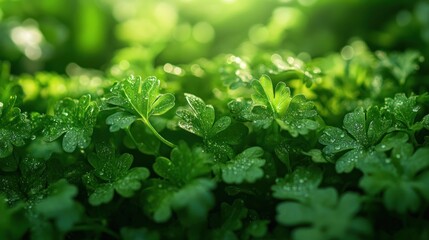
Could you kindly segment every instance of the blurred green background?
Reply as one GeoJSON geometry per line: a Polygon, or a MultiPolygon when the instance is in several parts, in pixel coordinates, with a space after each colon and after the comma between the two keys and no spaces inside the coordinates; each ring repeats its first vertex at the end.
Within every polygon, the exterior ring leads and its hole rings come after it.
{"type": "Polygon", "coordinates": [[[429,2],[422,0],[230,0],[21,0],[0,0],[0,61],[10,63],[12,73],[17,74],[50,71],[62,74],[77,67],[96,69],[109,71],[113,76],[118,69],[126,69],[130,65],[137,66],[144,71],[168,63],[175,65],[188,63],[199,58],[210,58],[222,53],[242,54],[256,49],[266,51],[288,50],[304,58],[323,56],[333,52],[340,52],[348,44],[357,39],[362,40],[367,44],[370,50],[402,51],[408,49],[418,50],[423,56],[429,56],[429,2]]]}

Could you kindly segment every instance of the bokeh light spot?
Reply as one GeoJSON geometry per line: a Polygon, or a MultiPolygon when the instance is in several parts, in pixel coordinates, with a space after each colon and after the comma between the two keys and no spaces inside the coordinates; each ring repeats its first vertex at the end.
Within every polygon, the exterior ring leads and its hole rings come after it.
{"type": "Polygon", "coordinates": [[[213,40],[215,35],[215,31],[214,29],[209,23],[205,22],[200,22],[194,25],[192,32],[192,35],[197,42],[203,43],[207,43],[213,40]]]}
{"type": "Polygon", "coordinates": [[[351,60],[354,56],[355,52],[353,48],[354,47],[352,47],[348,45],[344,47],[343,47],[341,51],[341,55],[344,60],[351,60]]]}

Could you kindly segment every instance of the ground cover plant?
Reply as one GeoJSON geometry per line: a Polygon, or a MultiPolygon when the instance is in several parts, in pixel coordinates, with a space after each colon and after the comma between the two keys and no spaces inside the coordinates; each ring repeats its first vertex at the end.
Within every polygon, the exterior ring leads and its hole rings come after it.
{"type": "MultiPolygon", "coordinates": [[[[68,64],[67,74],[39,70],[31,74],[17,71],[13,59],[0,62],[0,239],[214,239],[429,239],[429,81],[426,48],[383,50],[371,49],[364,40],[352,39],[339,50],[313,57],[279,46],[271,47],[245,42],[241,50],[192,59],[185,63],[158,63],[159,52],[136,52],[132,56],[133,46],[115,53],[108,66],[98,70],[81,68],[76,64],[68,64]]],[[[156,49],[156,44],[152,43],[148,49],[156,49]]]]}

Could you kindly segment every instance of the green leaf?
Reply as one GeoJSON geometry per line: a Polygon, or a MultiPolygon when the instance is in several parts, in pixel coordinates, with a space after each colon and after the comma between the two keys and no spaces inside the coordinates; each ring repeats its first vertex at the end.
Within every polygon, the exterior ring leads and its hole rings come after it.
{"type": "Polygon", "coordinates": [[[419,148],[414,154],[410,154],[407,146],[411,146],[405,144],[398,148],[402,148],[405,150],[401,150],[392,151],[392,158],[383,158],[375,155],[367,164],[363,169],[364,175],[359,182],[359,186],[365,190],[369,195],[383,194],[383,201],[385,205],[389,210],[393,210],[399,213],[405,213],[408,211],[416,212],[421,206],[422,200],[419,194],[423,196],[426,201],[429,199],[427,192],[429,188],[427,184],[429,180],[427,177],[429,172],[429,162],[426,160],[429,153],[429,148],[419,148]]]}
{"type": "Polygon", "coordinates": [[[350,172],[357,166],[364,162],[367,156],[373,152],[372,146],[376,144],[388,131],[391,125],[391,121],[382,116],[377,107],[371,107],[365,112],[362,108],[358,108],[353,112],[346,114],[344,118],[344,130],[334,127],[327,127],[323,132],[319,139],[319,142],[324,145],[323,152],[328,155],[343,153],[336,162],[336,169],[338,173],[346,172],[350,172]]]}
{"type": "Polygon", "coordinates": [[[231,118],[226,116],[219,119],[215,122],[215,113],[214,109],[212,105],[206,105],[202,99],[196,96],[191,94],[185,93],[185,97],[191,109],[184,109],[177,111],[177,115],[178,115],[180,119],[178,125],[183,129],[206,139],[212,137],[220,132],[225,130],[231,123],[231,118]]]}
{"type": "MultiPolygon", "coordinates": [[[[215,216],[219,223],[219,227],[213,230],[209,239],[238,239],[237,235],[239,235],[234,232],[241,230],[246,224],[245,219],[248,215],[248,209],[244,205],[244,201],[240,199],[236,199],[231,205],[225,202],[221,203],[221,208],[219,216],[215,216]]],[[[255,233],[259,230],[257,225],[256,227],[254,224],[253,228],[249,229],[250,233],[253,229],[255,233]]]]}
{"type": "Polygon", "coordinates": [[[284,178],[276,180],[276,184],[272,186],[273,194],[274,198],[285,199],[292,199],[296,200],[303,201],[308,198],[311,192],[317,189],[320,184],[322,180],[322,173],[320,169],[312,166],[308,167],[302,167],[298,168],[292,173],[287,174],[284,178]]]}
{"type": "Polygon", "coordinates": [[[276,88],[273,93],[273,85],[271,80],[268,76],[264,75],[257,82],[256,80],[252,81],[252,86],[255,92],[252,96],[253,101],[255,106],[260,106],[268,108],[272,112],[278,114],[279,116],[283,116],[292,98],[291,98],[290,94],[290,90],[284,82],[279,82],[276,86],[276,88]]]}
{"type": "Polygon", "coordinates": [[[25,205],[21,203],[12,207],[8,207],[6,199],[3,195],[0,195],[0,239],[9,239],[14,240],[23,239],[24,235],[27,231],[30,226],[28,220],[25,216],[25,208],[24,210],[25,205]]]}
{"type": "Polygon", "coordinates": [[[307,100],[304,95],[295,95],[292,99],[284,115],[281,120],[279,125],[284,129],[288,130],[291,135],[295,137],[299,135],[304,135],[308,134],[310,130],[315,130],[319,127],[319,123],[311,119],[317,116],[317,113],[312,102],[307,100]]]}
{"type": "Polygon", "coordinates": [[[233,231],[241,229],[243,225],[243,219],[247,217],[248,213],[248,209],[244,206],[244,201],[240,199],[238,199],[234,201],[232,205],[230,205],[226,203],[222,203],[221,205],[221,209],[222,229],[224,230],[228,230],[233,231]]]}
{"type": "Polygon", "coordinates": [[[96,154],[90,154],[88,157],[88,161],[94,168],[94,173],[97,177],[102,179],[106,181],[112,182],[116,180],[125,174],[131,166],[133,161],[133,157],[131,154],[125,153],[120,156],[119,157],[115,155],[115,151],[113,147],[105,143],[100,144],[96,145],[96,154]]]}
{"type": "Polygon", "coordinates": [[[144,123],[140,122],[136,122],[124,131],[127,135],[124,140],[124,145],[128,148],[133,149],[137,149],[141,152],[150,155],[158,156],[160,147],[161,146],[161,142],[144,123]]]}
{"type": "Polygon", "coordinates": [[[406,143],[409,139],[408,134],[407,134],[403,132],[394,132],[386,135],[378,145],[376,145],[375,149],[378,151],[383,152],[391,150],[391,149],[396,148],[406,143]]]}
{"type": "Polygon", "coordinates": [[[95,189],[89,196],[89,200],[92,205],[98,205],[109,202],[112,200],[115,190],[120,195],[124,197],[132,197],[136,191],[141,188],[141,181],[149,177],[149,170],[143,167],[135,167],[130,169],[133,161],[133,156],[127,153],[117,156],[113,147],[105,143],[96,144],[96,154],[89,155],[88,160],[90,164],[94,167],[94,170],[84,176],[84,181],[88,187],[95,189]]]}
{"type": "MultiPolygon", "coordinates": [[[[261,107],[271,114],[272,118],[276,119],[281,128],[287,130],[294,137],[301,135],[306,135],[311,130],[316,130],[320,125],[312,119],[317,115],[317,113],[312,102],[307,100],[304,95],[297,95],[293,97],[290,96],[290,90],[284,82],[278,82],[274,91],[271,79],[267,76],[263,76],[258,80],[252,81],[252,87],[255,93],[252,95],[253,105],[253,111],[261,107]]],[[[249,114],[245,114],[249,117],[256,118],[249,114]]],[[[233,105],[229,107],[240,107],[233,105]]]]}
{"type": "Polygon", "coordinates": [[[203,176],[211,172],[211,166],[212,160],[210,155],[204,152],[202,148],[192,148],[192,149],[182,142],[175,148],[171,152],[170,159],[163,157],[158,157],[155,162],[153,166],[154,171],[160,176],[170,181],[174,184],[180,186],[185,184],[198,177],[203,176]]]}
{"type": "Polygon", "coordinates": [[[43,216],[48,219],[52,219],[55,221],[55,225],[60,231],[65,232],[71,229],[75,223],[79,221],[83,212],[83,207],[72,199],[77,195],[78,189],[75,185],[70,185],[67,181],[62,179],[52,185],[48,189],[49,193],[48,197],[44,199],[37,203],[35,207],[35,211],[43,216]]]}
{"type": "Polygon", "coordinates": [[[99,110],[99,108],[96,102],[92,101],[90,95],[84,95],[78,100],[69,98],[65,98],[56,105],[55,114],[52,118],[51,123],[44,131],[45,136],[48,141],[54,141],[62,135],[64,134],[62,145],[65,152],[73,152],[77,147],[81,148],[85,148],[89,146],[99,110]]]}
{"type": "Polygon", "coordinates": [[[190,223],[195,223],[199,221],[203,221],[209,210],[214,205],[214,200],[211,191],[215,186],[215,183],[209,179],[201,178],[211,172],[212,158],[199,147],[191,148],[187,146],[183,141],[178,146],[171,151],[170,159],[163,157],[158,157],[153,166],[154,171],[163,179],[156,179],[152,180],[150,186],[145,188],[143,192],[143,199],[146,211],[152,214],[155,221],[159,222],[163,222],[169,219],[173,210],[177,211],[183,221],[190,223]]]}
{"type": "Polygon", "coordinates": [[[420,110],[420,106],[416,105],[417,96],[411,96],[407,98],[404,93],[397,93],[394,98],[385,98],[385,107],[388,112],[392,113],[398,123],[403,124],[407,128],[411,128],[414,123],[416,117],[419,110],[420,110]]]}
{"type": "Polygon", "coordinates": [[[150,186],[144,189],[142,193],[143,199],[143,206],[147,212],[153,215],[153,219],[157,222],[164,222],[171,218],[172,212],[174,209],[186,224],[195,224],[206,220],[207,213],[214,206],[214,198],[211,190],[215,187],[215,183],[210,180],[202,178],[189,181],[186,185],[183,185],[179,188],[176,183],[169,181],[156,179],[152,181],[150,186]]]}
{"type": "Polygon", "coordinates": [[[130,127],[130,126],[137,118],[136,116],[130,113],[126,112],[117,112],[113,114],[106,118],[106,124],[110,125],[110,129],[109,127],[110,132],[115,132],[120,130],[121,129],[125,129],[130,127]]]}
{"type": "Polygon", "coordinates": [[[264,153],[262,148],[258,147],[252,147],[245,150],[234,158],[221,167],[222,171],[222,179],[227,183],[234,183],[239,184],[245,182],[253,183],[254,182],[262,177],[263,177],[263,171],[261,168],[265,165],[265,160],[260,158],[264,153]]]}
{"type": "Polygon", "coordinates": [[[387,54],[383,52],[377,52],[376,56],[380,59],[380,63],[382,67],[387,68],[391,73],[399,82],[402,86],[406,81],[411,74],[419,69],[417,62],[420,61],[421,57],[420,53],[416,51],[405,51],[407,52],[399,53],[396,52],[387,54]]]}
{"type": "Polygon", "coordinates": [[[154,135],[167,145],[171,147],[175,147],[172,143],[163,138],[155,129],[150,122],[150,116],[162,115],[175,106],[175,96],[169,93],[163,94],[159,94],[160,86],[160,80],[155,77],[149,77],[143,80],[141,77],[136,77],[130,76],[129,78],[115,84],[111,89],[111,94],[107,100],[107,103],[119,107],[121,114],[115,113],[106,119],[107,124],[111,125],[110,131],[116,131],[120,128],[128,128],[135,120],[140,119],[149,127],[154,135]]]}
{"type": "Polygon", "coordinates": [[[329,188],[327,189],[320,189],[312,192],[309,196],[308,201],[302,203],[294,202],[286,202],[282,203],[277,206],[277,221],[282,224],[290,226],[297,225],[302,226],[295,229],[292,234],[294,239],[307,239],[308,236],[312,239],[343,239],[347,238],[358,239],[371,233],[369,222],[356,216],[360,208],[360,197],[354,193],[346,193],[339,198],[335,189],[329,188]]]}
{"type": "Polygon", "coordinates": [[[117,83],[111,88],[112,96],[106,101],[110,104],[118,106],[124,110],[144,119],[148,121],[150,116],[155,115],[161,115],[173,107],[174,107],[174,95],[168,93],[164,94],[159,94],[160,80],[155,77],[149,77],[143,80],[141,77],[136,77],[130,76],[125,80],[117,83]]]}
{"type": "Polygon", "coordinates": [[[20,109],[14,106],[16,101],[16,97],[10,97],[8,101],[4,103],[0,102],[0,161],[4,161],[1,159],[9,156],[12,154],[14,147],[19,147],[24,145],[26,139],[30,138],[31,134],[31,127],[30,123],[25,114],[21,113],[20,109]]]}
{"type": "Polygon", "coordinates": [[[89,203],[94,206],[97,206],[106,203],[110,202],[113,198],[114,194],[114,189],[112,185],[113,184],[108,183],[108,184],[101,185],[96,188],[90,195],[88,199],[89,203]]]}
{"type": "Polygon", "coordinates": [[[356,141],[343,130],[339,128],[333,127],[328,127],[322,132],[324,133],[320,136],[319,141],[321,144],[326,145],[323,149],[324,154],[330,154],[342,152],[346,150],[354,149],[361,146],[360,145],[357,141],[356,141]]]}
{"type": "Polygon", "coordinates": [[[343,155],[337,160],[335,168],[338,173],[346,173],[351,172],[354,168],[359,166],[366,158],[368,154],[368,152],[360,148],[357,148],[347,152],[343,155]]]}

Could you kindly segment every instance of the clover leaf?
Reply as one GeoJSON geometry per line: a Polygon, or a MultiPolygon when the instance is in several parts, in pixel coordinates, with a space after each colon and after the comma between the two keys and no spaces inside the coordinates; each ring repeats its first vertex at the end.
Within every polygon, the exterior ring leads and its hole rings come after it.
{"type": "Polygon", "coordinates": [[[397,135],[398,145],[394,147],[390,158],[384,158],[376,155],[372,157],[372,161],[368,161],[367,165],[363,168],[364,175],[361,179],[359,185],[369,194],[373,196],[380,193],[383,193],[383,201],[387,209],[395,211],[399,213],[404,213],[408,211],[417,211],[423,202],[429,201],[429,163],[428,159],[429,153],[429,148],[420,148],[412,155],[412,145],[405,143],[401,143],[399,138],[402,137],[397,135]]]}
{"type": "Polygon", "coordinates": [[[31,126],[26,114],[21,113],[20,109],[14,106],[17,98],[15,97],[11,97],[6,103],[0,102],[0,158],[5,158],[11,155],[13,151],[14,147],[19,147],[24,145],[26,139],[30,138],[31,134],[31,126]]]}
{"type": "Polygon", "coordinates": [[[385,68],[389,70],[391,73],[399,82],[402,86],[406,82],[407,78],[413,73],[419,69],[418,62],[422,60],[420,52],[415,51],[407,51],[403,53],[391,53],[387,54],[383,52],[377,52],[376,56],[380,59],[380,65],[385,68]]]}
{"type": "Polygon", "coordinates": [[[296,200],[303,201],[308,198],[311,192],[317,189],[320,184],[322,180],[322,173],[320,169],[312,166],[308,167],[301,167],[297,168],[294,172],[286,174],[285,178],[277,179],[276,184],[272,186],[273,196],[280,199],[291,199],[296,200]]]}
{"type": "Polygon", "coordinates": [[[83,95],[79,100],[68,98],[61,100],[56,106],[55,111],[55,115],[53,116],[49,127],[44,129],[45,138],[49,141],[53,141],[62,136],[63,134],[62,146],[65,152],[75,152],[76,147],[85,148],[89,146],[99,110],[97,103],[91,100],[91,95],[83,95]]]}
{"type": "Polygon", "coordinates": [[[264,176],[263,170],[260,168],[265,164],[265,160],[260,158],[264,152],[262,148],[258,147],[252,147],[245,150],[239,154],[233,159],[221,166],[222,175],[222,179],[227,183],[235,183],[239,184],[243,182],[247,182],[252,183],[264,176]]]}
{"type": "Polygon", "coordinates": [[[200,148],[196,148],[190,149],[186,144],[182,143],[177,146],[179,147],[172,149],[170,159],[163,157],[158,157],[155,162],[153,166],[154,169],[157,174],[165,179],[175,183],[177,185],[182,185],[187,183],[191,180],[196,178],[207,174],[211,172],[211,157],[200,148]]]}
{"type": "MultiPolygon", "coordinates": [[[[252,95],[253,105],[251,109],[252,113],[248,112],[249,108],[241,110],[241,113],[244,114],[243,118],[255,122],[262,122],[264,128],[269,126],[271,121],[275,119],[282,129],[286,130],[294,137],[301,135],[306,135],[309,131],[317,129],[320,125],[314,119],[317,115],[317,113],[312,102],[307,100],[304,95],[296,95],[292,97],[289,87],[288,88],[284,82],[279,82],[273,91],[273,85],[271,79],[267,76],[263,75],[259,80],[252,81],[252,87],[254,91],[252,95]]],[[[230,104],[230,108],[240,109],[240,106],[236,104],[230,104]]],[[[246,106],[241,106],[242,108],[246,106]]]]}
{"type": "Polygon", "coordinates": [[[212,105],[206,105],[202,99],[196,96],[191,94],[185,93],[185,97],[191,109],[184,109],[177,111],[177,114],[180,118],[178,125],[185,130],[195,134],[206,139],[212,137],[220,132],[225,130],[231,123],[231,118],[227,116],[221,118],[215,121],[215,113],[214,109],[212,105]]]}
{"type": "Polygon", "coordinates": [[[319,189],[314,191],[310,194],[307,202],[283,202],[277,206],[277,221],[282,224],[290,226],[298,226],[292,233],[292,237],[297,240],[314,239],[360,239],[371,234],[371,228],[368,222],[364,219],[356,216],[360,209],[361,199],[356,193],[346,193],[340,197],[335,189],[331,188],[326,189],[319,189]]]}
{"type": "Polygon", "coordinates": [[[8,206],[6,199],[3,195],[0,195],[0,211],[1,215],[0,226],[0,239],[23,239],[24,235],[30,226],[28,220],[25,216],[25,205],[21,203],[12,207],[8,206]]]}
{"type": "Polygon", "coordinates": [[[127,128],[136,120],[141,120],[151,131],[158,139],[170,147],[174,147],[175,145],[162,137],[152,125],[150,121],[150,116],[162,115],[175,106],[175,98],[173,94],[168,93],[164,94],[160,94],[160,80],[155,77],[149,77],[144,80],[140,77],[131,76],[126,79],[115,84],[111,89],[111,94],[107,99],[107,103],[119,107],[120,111],[113,114],[106,119],[106,123],[110,126],[110,131],[113,132],[127,128]]]}
{"type": "Polygon", "coordinates": [[[221,225],[219,228],[214,230],[212,234],[212,239],[224,239],[228,236],[233,236],[232,239],[237,239],[237,235],[233,232],[242,229],[244,224],[244,220],[248,215],[248,210],[245,206],[243,200],[237,199],[231,205],[225,202],[221,204],[221,210],[219,218],[221,225]]]}
{"type": "MultiPolygon", "coordinates": [[[[392,98],[385,98],[385,108],[388,112],[392,113],[395,119],[396,128],[403,129],[412,129],[418,126],[414,126],[416,116],[421,108],[417,103],[417,96],[413,95],[408,97],[403,93],[398,93],[392,98]]],[[[418,130],[420,129],[415,129],[418,130]]]]}
{"type": "Polygon", "coordinates": [[[241,126],[232,123],[232,120],[228,115],[215,120],[215,112],[212,105],[206,105],[202,99],[192,94],[185,93],[185,97],[190,108],[178,110],[177,113],[180,119],[178,123],[179,127],[185,130],[203,138],[204,146],[207,151],[213,153],[216,161],[225,161],[225,159],[233,157],[234,153],[231,145],[235,145],[239,143],[242,136],[246,134],[247,130],[241,126]]]}
{"type": "Polygon", "coordinates": [[[90,154],[88,160],[94,170],[84,176],[84,180],[88,188],[93,189],[93,190],[89,197],[89,202],[93,205],[99,205],[103,203],[107,203],[111,201],[115,191],[120,195],[124,197],[132,197],[135,191],[141,188],[141,181],[149,177],[149,171],[143,167],[131,167],[133,160],[133,156],[127,153],[117,156],[113,147],[106,143],[101,143],[97,145],[96,154],[90,154]]]}
{"type": "Polygon", "coordinates": [[[69,184],[66,180],[62,179],[48,187],[48,196],[44,199],[39,202],[35,205],[35,211],[46,219],[50,219],[54,220],[56,228],[62,232],[65,232],[71,229],[76,222],[79,221],[82,216],[83,211],[83,207],[79,203],[75,202],[73,198],[77,195],[78,189],[76,186],[69,184]]]}
{"type": "Polygon", "coordinates": [[[377,107],[371,107],[365,112],[362,108],[358,108],[353,112],[346,114],[343,122],[345,130],[335,127],[327,127],[323,132],[319,139],[319,142],[324,145],[323,152],[328,155],[346,152],[336,161],[336,168],[337,172],[350,172],[361,162],[362,162],[373,149],[371,147],[377,143],[387,132],[391,125],[392,121],[382,115],[377,107]]]}
{"type": "Polygon", "coordinates": [[[153,167],[154,171],[163,179],[152,179],[151,183],[143,192],[143,200],[146,211],[153,215],[154,220],[158,222],[163,222],[168,220],[172,214],[172,210],[178,211],[183,219],[190,224],[204,220],[209,210],[214,205],[214,199],[211,190],[215,187],[215,183],[211,180],[203,177],[211,172],[211,164],[212,160],[210,155],[206,153],[200,148],[190,148],[184,143],[180,143],[177,147],[172,150],[170,159],[163,157],[158,157],[153,167]]]}

